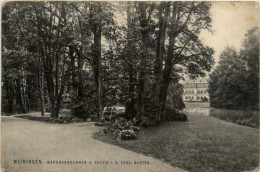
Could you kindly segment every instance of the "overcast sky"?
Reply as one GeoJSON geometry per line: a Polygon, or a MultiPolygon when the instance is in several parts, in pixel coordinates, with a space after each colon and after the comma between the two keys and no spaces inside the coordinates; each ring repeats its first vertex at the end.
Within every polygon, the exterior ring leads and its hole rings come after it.
{"type": "MultiPolygon", "coordinates": [[[[241,2],[212,2],[211,14],[212,20],[212,28],[214,32],[213,34],[208,32],[201,32],[200,37],[205,44],[215,49],[215,53],[214,55],[215,61],[218,61],[220,53],[228,46],[233,47],[238,51],[240,50],[244,37],[245,33],[251,28],[258,25],[259,27],[259,5],[255,2],[245,2],[247,1],[241,2]]],[[[218,64],[216,62],[215,66],[218,64]]]]}

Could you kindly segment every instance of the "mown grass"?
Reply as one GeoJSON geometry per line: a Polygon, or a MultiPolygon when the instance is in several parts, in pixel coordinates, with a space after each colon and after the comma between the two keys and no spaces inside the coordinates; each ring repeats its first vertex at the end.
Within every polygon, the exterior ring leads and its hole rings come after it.
{"type": "Polygon", "coordinates": [[[144,128],[138,133],[138,137],[136,140],[124,141],[117,141],[112,133],[107,134],[97,133],[93,137],[105,142],[119,146],[123,148],[154,157],[171,164],[171,165],[182,168],[189,171],[246,171],[255,169],[259,163],[259,130],[254,128],[246,127],[227,122],[211,117],[187,112],[189,121],[187,122],[167,122],[155,127],[148,128],[144,128]]]}
{"type": "Polygon", "coordinates": [[[186,109],[187,108],[209,108],[210,107],[210,103],[208,102],[185,102],[186,109]]]}

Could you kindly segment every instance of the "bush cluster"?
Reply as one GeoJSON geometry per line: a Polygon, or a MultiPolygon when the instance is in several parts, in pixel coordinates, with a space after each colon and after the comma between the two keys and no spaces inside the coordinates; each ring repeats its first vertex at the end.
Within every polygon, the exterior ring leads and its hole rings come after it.
{"type": "Polygon", "coordinates": [[[97,107],[95,103],[95,100],[89,101],[91,100],[85,100],[75,99],[69,106],[68,104],[68,108],[71,109],[71,112],[74,117],[81,118],[91,118],[92,120],[96,120],[98,109],[97,111],[97,107]]]}
{"type": "Polygon", "coordinates": [[[166,120],[169,121],[179,121],[183,122],[188,120],[187,115],[174,109],[167,109],[166,112],[166,120]]]}
{"type": "Polygon", "coordinates": [[[259,126],[259,115],[258,111],[247,111],[237,110],[219,109],[211,109],[210,117],[211,116],[212,116],[216,118],[237,124],[251,127],[256,128],[260,127],[259,126]]]}
{"type": "Polygon", "coordinates": [[[124,140],[128,140],[135,139],[137,137],[135,131],[130,129],[131,130],[123,130],[118,132],[118,138],[119,140],[123,139],[124,140]]]}
{"type": "Polygon", "coordinates": [[[107,128],[103,130],[104,133],[111,132],[113,132],[117,139],[118,140],[126,140],[135,139],[137,136],[136,132],[140,131],[140,128],[138,127],[134,124],[134,120],[127,121],[126,119],[122,117],[118,117],[114,122],[110,123],[107,124],[109,124],[107,128]]]}
{"type": "Polygon", "coordinates": [[[235,123],[246,126],[253,127],[255,128],[256,126],[256,122],[255,124],[252,120],[252,118],[244,119],[246,118],[242,119],[238,119],[235,123]]]}

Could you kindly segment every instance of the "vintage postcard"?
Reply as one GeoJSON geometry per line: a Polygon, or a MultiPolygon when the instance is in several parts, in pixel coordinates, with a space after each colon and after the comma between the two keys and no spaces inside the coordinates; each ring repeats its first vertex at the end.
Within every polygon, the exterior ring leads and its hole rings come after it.
{"type": "Polygon", "coordinates": [[[2,3],[1,38],[1,172],[163,172],[244,171],[259,171],[259,6],[259,2],[250,1],[98,1],[6,1],[2,3]]]}

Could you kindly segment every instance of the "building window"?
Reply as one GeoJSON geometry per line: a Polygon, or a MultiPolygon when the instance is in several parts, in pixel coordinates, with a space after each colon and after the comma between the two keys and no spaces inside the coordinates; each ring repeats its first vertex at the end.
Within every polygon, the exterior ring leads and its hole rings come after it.
{"type": "Polygon", "coordinates": [[[205,92],[206,93],[207,93],[206,89],[205,92]]]}
{"type": "Polygon", "coordinates": [[[197,97],[198,100],[201,98],[197,97]]]}
{"type": "Polygon", "coordinates": [[[194,94],[194,91],[192,91],[192,94],[194,94]]]}

